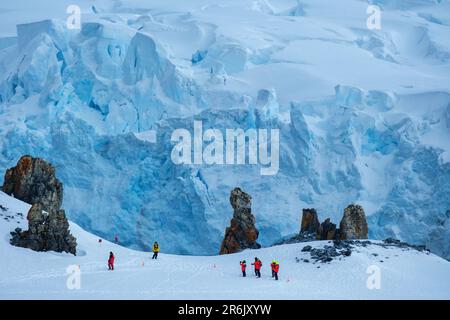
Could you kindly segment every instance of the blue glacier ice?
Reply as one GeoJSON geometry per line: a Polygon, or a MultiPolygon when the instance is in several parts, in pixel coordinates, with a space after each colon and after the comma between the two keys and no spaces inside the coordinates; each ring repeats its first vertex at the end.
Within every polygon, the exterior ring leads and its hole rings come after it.
{"type": "MultiPolygon", "coordinates": [[[[439,36],[448,31],[450,18],[434,7],[435,1],[370,1],[388,10],[390,20],[396,10],[418,10],[419,14],[399,19],[407,38],[397,39],[351,26],[340,20],[332,22],[337,31],[331,32],[328,22],[309,23],[319,11],[311,1],[294,1],[286,6],[267,1],[249,4],[234,1],[224,7],[211,4],[186,13],[181,8],[171,13],[158,7],[136,9],[122,5],[103,8],[101,17],[85,15],[81,30],[67,30],[64,21],[55,18],[17,25],[17,37],[0,38],[0,173],[14,165],[22,154],[44,157],[56,166],[57,174],[64,184],[64,206],[70,219],[95,234],[110,239],[117,235],[123,245],[147,251],[156,239],[165,252],[187,254],[216,254],[232,213],[229,191],[238,185],[251,195],[261,242],[265,246],[298,231],[302,207],[316,207],[321,220],[329,217],[338,222],[346,205],[355,202],[362,204],[368,213],[370,236],[374,238],[394,237],[414,243],[425,244],[434,252],[450,259],[450,92],[447,61],[450,48],[447,38],[439,36]],[[171,159],[171,133],[180,127],[193,132],[194,120],[202,120],[204,128],[228,129],[280,128],[280,170],[275,176],[261,176],[258,165],[175,165],[171,159]],[[333,70],[324,70],[316,62],[314,43],[309,41],[311,53],[300,50],[291,56],[288,49],[311,39],[356,54],[333,70]],[[229,20],[239,13],[249,15],[241,30],[228,21],[209,20],[211,16],[219,17],[227,9],[229,20]],[[419,53],[408,52],[410,43],[417,38],[409,33],[419,27],[427,30],[419,53]],[[364,58],[367,65],[375,65],[366,77],[352,71],[352,64],[364,58]],[[144,138],[145,134],[155,131],[156,143],[144,138]],[[390,73],[377,79],[379,69],[390,73]],[[291,26],[296,22],[306,29],[296,29],[291,26]],[[267,26],[267,18],[274,24],[267,26]]],[[[361,1],[347,0],[350,9],[364,6],[361,1]]],[[[330,49],[322,58],[336,53],[330,49]]]]}

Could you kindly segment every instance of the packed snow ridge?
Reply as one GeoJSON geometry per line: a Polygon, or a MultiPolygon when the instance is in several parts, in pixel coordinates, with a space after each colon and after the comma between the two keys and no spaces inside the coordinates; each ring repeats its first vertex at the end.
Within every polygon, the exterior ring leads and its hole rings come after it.
{"type": "Polygon", "coordinates": [[[74,223],[70,222],[70,231],[78,239],[77,256],[68,253],[38,252],[9,245],[10,231],[17,227],[26,228],[27,223],[25,217],[30,206],[0,191],[0,299],[252,299],[256,300],[265,299],[450,299],[450,262],[430,253],[388,245],[373,240],[373,245],[355,246],[350,256],[336,257],[330,263],[314,262],[315,255],[322,250],[329,252],[330,243],[326,241],[317,241],[299,244],[290,244],[255,250],[248,250],[235,254],[208,256],[187,256],[166,254],[163,246],[157,260],[151,260],[152,252],[142,252],[119,246],[104,239],[100,244],[98,236],[87,232],[74,223]],[[250,263],[256,255],[262,262],[261,278],[255,278],[250,263]],[[280,265],[278,282],[272,278],[269,264],[276,259],[280,265]],[[109,271],[107,265],[109,251],[115,254],[114,271],[109,271]],[[239,264],[240,260],[246,260],[248,264],[246,279],[242,277],[239,264]],[[306,252],[303,247],[311,247],[306,252]]]}
{"type": "Polygon", "coordinates": [[[229,191],[238,185],[251,194],[261,243],[266,246],[285,236],[298,232],[298,223],[302,208],[316,207],[321,218],[339,219],[348,203],[360,203],[368,214],[370,237],[377,239],[391,237],[426,246],[444,258],[450,256],[450,2],[429,0],[373,0],[369,2],[382,8],[382,30],[369,30],[366,26],[368,2],[356,0],[337,1],[311,0],[252,1],[232,0],[219,4],[209,0],[179,1],[78,1],[82,9],[81,30],[66,27],[68,1],[58,1],[58,5],[42,0],[31,8],[22,0],[3,5],[0,15],[0,173],[12,167],[24,153],[44,158],[54,164],[64,187],[64,206],[70,219],[91,232],[110,240],[117,234],[126,247],[147,250],[154,239],[164,245],[166,252],[182,254],[216,254],[231,214],[228,199],[229,191]],[[280,168],[275,176],[261,176],[258,166],[176,165],[171,161],[171,133],[178,128],[192,129],[194,120],[202,120],[204,128],[278,128],[280,132],[280,168]]]}

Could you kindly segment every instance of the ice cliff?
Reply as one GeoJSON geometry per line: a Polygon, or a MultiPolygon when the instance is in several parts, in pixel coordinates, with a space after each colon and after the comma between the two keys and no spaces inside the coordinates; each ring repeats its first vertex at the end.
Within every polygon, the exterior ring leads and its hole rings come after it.
{"type": "Polygon", "coordinates": [[[446,1],[370,1],[382,7],[383,29],[370,31],[365,27],[367,2],[351,0],[338,4],[322,1],[231,1],[221,4],[198,0],[190,2],[96,1],[95,9],[83,10],[81,30],[66,29],[65,12],[48,11],[48,19],[24,23],[18,17],[16,33],[0,37],[0,173],[14,165],[23,154],[43,157],[55,165],[64,187],[64,207],[70,219],[92,232],[111,239],[117,234],[124,245],[147,250],[156,239],[165,252],[188,254],[214,254],[218,252],[224,230],[230,219],[228,195],[237,185],[251,194],[261,243],[267,245],[284,236],[298,231],[301,208],[316,207],[321,218],[330,217],[337,221],[346,206],[353,202],[363,205],[368,216],[370,238],[394,237],[413,243],[425,244],[438,254],[450,259],[450,37],[450,3],[446,1]],[[171,160],[171,133],[178,128],[192,129],[194,120],[202,120],[204,128],[280,128],[280,170],[275,176],[261,176],[258,165],[175,165],[171,160]],[[145,138],[156,130],[156,143],[145,138]]]}

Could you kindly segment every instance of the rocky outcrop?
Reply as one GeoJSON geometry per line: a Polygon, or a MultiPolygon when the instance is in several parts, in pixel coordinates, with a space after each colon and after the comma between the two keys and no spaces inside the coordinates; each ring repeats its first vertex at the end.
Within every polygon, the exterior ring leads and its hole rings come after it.
{"type": "Polygon", "coordinates": [[[340,223],[340,232],[339,230],[341,240],[366,239],[368,238],[368,226],[364,210],[360,205],[352,204],[345,208],[343,217],[340,223]]]}
{"type": "Polygon", "coordinates": [[[27,216],[28,224],[28,230],[24,231],[18,228],[13,232],[11,232],[12,237],[10,241],[11,244],[17,246],[31,249],[37,251],[49,251],[64,252],[76,254],[76,238],[71,235],[69,229],[69,224],[65,214],[64,210],[51,211],[50,213],[43,211],[43,205],[39,203],[35,203],[30,209],[27,216]]]}
{"type": "Polygon", "coordinates": [[[323,248],[318,247],[314,248],[309,245],[302,248],[301,252],[310,254],[310,259],[302,258],[303,259],[296,258],[297,262],[303,261],[308,263],[311,259],[314,263],[319,262],[324,263],[328,263],[335,259],[339,257],[339,260],[344,257],[348,257],[351,256],[353,248],[356,246],[361,246],[365,247],[371,243],[368,241],[363,242],[357,241],[344,241],[336,240],[331,243],[332,245],[324,245],[323,248]]]}
{"type": "Polygon", "coordinates": [[[63,196],[63,188],[61,182],[55,177],[55,168],[44,160],[40,158],[36,158],[26,155],[21,157],[16,166],[7,170],[4,178],[3,191],[9,195],[12,195],[16,198],[30,204],[40,203],[46,212],[56,211],[61,208],[63,196]]]}
{"type": "Polygon", "coordinates": [[[317,234],[309,233],[299,233],[297,235],[279,240],[273,243],[274,246],[278,245],[289,244],[297,243],[314,241],[317,240],[317,234]]]}
{"type": "MultiPolygon", "coordinates": [[[[424,245],[413,245],[394,239],[390,238],[379,242],[372,242],[368,240],[337,240],[325,242],[322,248],[320,244],[314,248],[310,245],[304,246],[301,251],[302,255],[309,254],[311,256],[307,259],[303,257],[301,258],[296,257],[296,262],[304,262],[309,263],[310,259],[314,263],[318,262],[325,263],[329,263],[336,259],[340,260],[347,257],[351,256],[353,251],[359,252],[358,247],[362,247],[377,246],[385,249],[394,248],[399,248],[403,250],[416,250],[428,254],[429,252],[424,245]]],[[[373,252],[372,256],[376,257],[379,255],[373,252]]],[[[383,262],[383,260],[379,260],[379,262],[383,262]]]]}
{"type": "Polygon", "coordinates": [[[300,233],[309,233],[316,234],[319,232],[320,224],[318,217],[317,211],[316,210],[312,208],[313,209],[303,209],[302,212],[301,228],[300,233]]]}
{"type": "Polygon", "coordinates": [[[260,232],[255,227],[256,220],[251,211],[251,196],[243,191],[239,188],[236,188],[231,191],[230,198],[230,203],[233,209],[233,217],[231,220],[230,227],[226,227],[225,236],[220,249],[220,254],[228,254],[238,252],[248,248],[257,249],[261,247],[256,241],[260,232]]]}
{"type": "Polygon", "coordinates": [[[368,225],[366,221],[364,210],[361,206],[352,204],[344,210],[344,214],[340,224],[340,228],[337,228],[336,224],[331,222],[330,218],[327,218],[324,222],[320,223],[316,209],[302,209],[302,215],[301,228],[299,234],[292,237],[275,242],[274,245],[307,242],[317,240],[342,240],[367,239],[368,235],[368,225]]]}
{"type": "Polygon", "coordinates": [[[333,240],[337,239],[337,236],[339,231],[340,230],[336,229],[336,224],[332,223],[329,217],[320,225],[319,236],[318,240],[333,240]]]}
{"type": "Polygon", "coordinates": [[[403,242],[397,239],[391,238],[384,239],[382,244],[377,244],[385,248],[391,247],[395,247],[405,249],[413,249],[421,252],[425,251],[429,252],[425,245],[416,245],[403,242]]]}
{"type": "Polygon", "coordinates": [[[54,167],[43,159],[31,157],[27,155],[20,158],[16,166],[7,170],[2,188],[4,192],[32,205],[27,215],[28,225],[28,230],[24,231],[18,228],[13,232],[11,232],[12,237],[10,243],[16,246],[28,248],[37,251],[46,251],[67,252],[76,255],[76,238],[71,235],[69,229],[69,224],[64,210],[61,209],[63,191],[63,187],[61,183],[56,177],[54,167]]]}

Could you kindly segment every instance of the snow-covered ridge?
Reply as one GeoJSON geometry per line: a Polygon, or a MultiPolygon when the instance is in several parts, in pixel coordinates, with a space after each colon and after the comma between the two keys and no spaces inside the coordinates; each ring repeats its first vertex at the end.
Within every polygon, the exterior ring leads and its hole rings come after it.
{"type": "Polygon", "coordinates": [[[70,218],[91,232],[110,239],[116,234],[128,247],[144,249],[155,239],[166,243],[167,252],[189,254],[216,254],[231,214],[228,198],[230,190],[238,185],[251,195],[262,244],[269,245],[283,236],[297,232],[302,207],[317,207],[321,219],[341,217],[344,207],[353,202],[361,203],[369,216],[369,229],[372,238],[396,237],[412,243],[425,244],[436,253],[449,258],[450,162],[450,73],[449,64],[450,1],[370,1],[382,7],[382,30],[372,32],[366,28],[367,1],[348,0],[332,3],[322,0],[241,1],[234,0],[219,4],[206,0],[184,1],[94,1],[80,1],[83,10],[81,30],[67,30],[66,23],[68,1],[58,1],[58,6],[43,0],[33,13],[22,0],[16,0],[0,14],[2,37],[0,43],[0,175],[24,154],[45,158],[56,166],[58,176],[64,184],[64,205],[70,218]],[[170,160],[170,133],[177,128],[192,129],[193,119],[202,119],[205,128],[281,128],[280,171],[275,177],[260,177],[259,168],[249,166],[176,166],[170,160]],[[157,133],[156,144],[143,137],[154,129],[157,133]]]}
{"type": "Polygon", "coordinates": [[[0,192],[0,299],[288,299],[450,299],[450,263],[439,257],[414,250],[384,249],[378,246],[371,246],[354,251],[350,257],[328,263],[296,262],[302,258],[309,258],[309,253],[300,251],[304,245],[310,245],[314,248],[321,248],[328,241],[278,246],[257,250],[247,250],[241,253],[221,256],[185,256],[165,254],[165,244],[160,242],[162,251],[157,261],[151,259],[151,253],[135,251],[112,243],[104,239],[100,245],[97,237],[85,231],[76,224],[71,222],[71,231],[78,239],[78,255],[49,252],[35,252],[29,249],[14,247],[9,244],[9,232],[18,226],[26,229],[26,215],[29,205],[0,192]],[[263,261],[262,278],[257,280],[249,267],[247,278],[241,278],[239,260],[247,259],[248,266],[255,255],[263,261]],[[279,282],[271,278],[269,263],[275,258],[280,264],[279,282]],[[106,261],[111,250],[116,255],[114,271],[107,271],[106,261]],[[78,282],[74,278],[73,268],[80,270],[80,289],[73,289],[78,282]],[[374,275],[374,269],[380,276],[380,281],[370,278],[374,275]]]}

